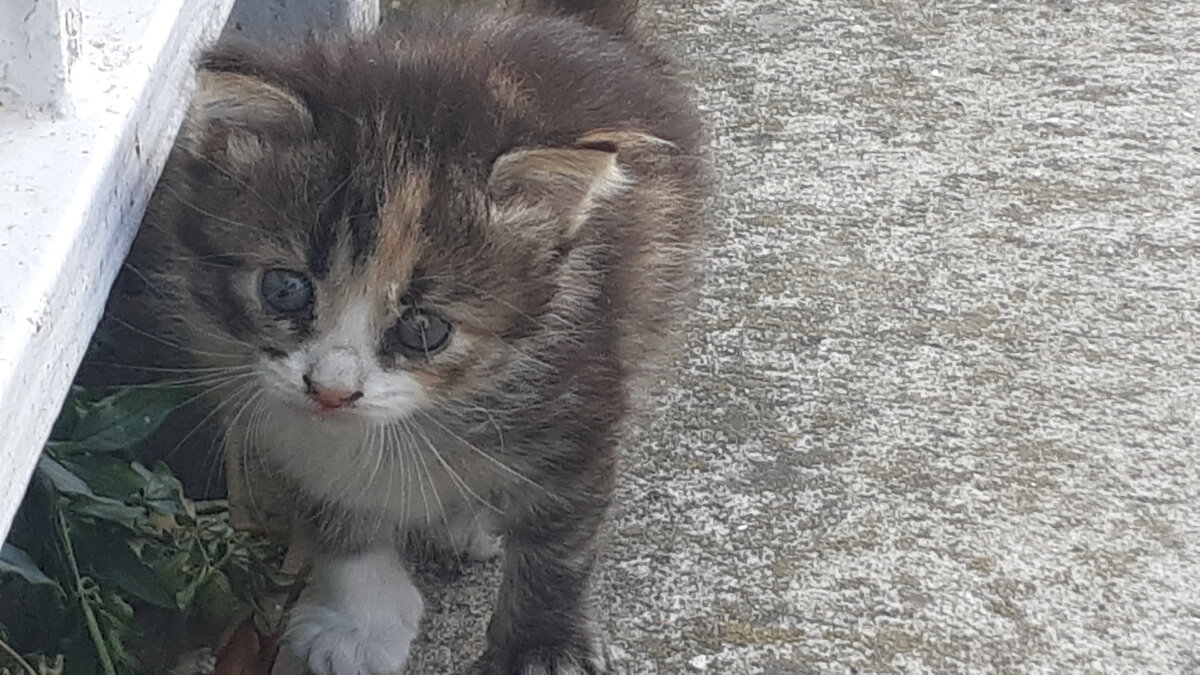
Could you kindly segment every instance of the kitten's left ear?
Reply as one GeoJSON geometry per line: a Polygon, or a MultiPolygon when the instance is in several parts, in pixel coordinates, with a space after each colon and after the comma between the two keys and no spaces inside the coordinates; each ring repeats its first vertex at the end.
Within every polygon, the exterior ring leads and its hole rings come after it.
{"type": "Polygon", "coordinates": [[[488,192],[494,206],[493,218],[507,225],[542,230],[550,225],[557,230],[553,235],[561,241],[568,241],[574,238],[599,201],[612,196],[624,189],[630,182],[617,162],[618,148],[610,143],[586,143],[575,147],[559,148],[520,148],[504,154],[494,163],[488,185],[488,192]]]}
{"type": "Polygon", "coordinates": [[[256,75],[201,68],[197,74],[197,89],[178,139],[178,144],[194,154],[217,160],[246,163],[264,152],[263,144],[269,140],[305,137],[311,133],[313,126],[312,114],[298,96],[281,85],[256,75]]]}

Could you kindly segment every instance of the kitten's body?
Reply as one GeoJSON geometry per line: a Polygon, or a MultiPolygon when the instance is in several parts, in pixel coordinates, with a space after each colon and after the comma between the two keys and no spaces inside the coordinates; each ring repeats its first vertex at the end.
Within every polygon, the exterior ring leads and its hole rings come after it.
{"type": "Polygon", "coordinates": [[[501,13],[445,17],[397,33],[306,47],[288,55],[224,50],[208,56],[198,95],[132,256],[132,265],[152,282],[160,332],[182,342],[200,366],[238,373],[217,390],[218,412],[234,452],[251,452],[299,489],[305,512],[321,532],[315,581],[292,619],[288,638],[316,673],[400,673],[422,608],[394,548],[415,530],[462,548],[484,548],[491,530],[505,540],[505,578],[480,673],[600,673],[607,669],[588,622],[586,595],[597,531],[611,496],[616,444],[630,379],[662,337],[690,278],[703,191],[698,127],[684,88],[654,52],[625,37],[631,2],[562,1],[561,8],[590,17],[608,32],[569,18],[501,13]]]}

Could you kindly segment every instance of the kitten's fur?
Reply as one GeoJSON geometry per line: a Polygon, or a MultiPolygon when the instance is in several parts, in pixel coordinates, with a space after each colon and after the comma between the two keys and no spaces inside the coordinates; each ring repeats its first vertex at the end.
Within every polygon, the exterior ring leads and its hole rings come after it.
{"type": "Polygon", "coordinates": [[[250,451],[298,489],[304,512],[321,533],[313,581],[292,617],[287,639],[315,673],[402,673],[422,603],[395,551],[415,531],[483,555],[495,534],[504,541],[504,578],[477,673],[530,675],[609,672],[589,619],[587,594],[597,532],[611,498],[616,445],[631,378],[666,331],[691,278],[705,173],[698,149],[701,130],[684,88],[666,61],[632,34],[633,1],[530,0],[504,12],[450,15],[366,38],[313,43],[291,52],[229,47],[210,53],[201,65],[200,88],[132,254],[130,267],[149,280],[157,334],[183,345],[196,365],[241,374],[216,389],[218,415],[235,452],[250,451]],[[449,320],[450,338],[435,354],[412,353],[398,330],[414,313],[449,320]],[[261,294],[289,283],[285,303],[306,297],[298,272],[312,284],[311,307],[283,314],[261,294]],[[289,270],[286,282],[265,280],[268,270],[289,270]]]}

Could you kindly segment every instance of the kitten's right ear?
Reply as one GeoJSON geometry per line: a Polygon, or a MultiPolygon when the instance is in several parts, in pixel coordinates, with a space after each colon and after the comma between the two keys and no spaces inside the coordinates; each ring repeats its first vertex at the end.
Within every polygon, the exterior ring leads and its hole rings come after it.
{"type": "Polygon", "coordinates": [[[519,148],[503,155],[494,163],[488,185],[489,194],[495,207],[493,218],[498,222],[537,232],[553,240],[568,241],[574,239],[598,202],[618,193],[629,185],[629,180],[618,164],[616,146],[610,143],[597,143],[592,145],[561,148],[519,148]]]}
{"type": "Polygon", "coordinates": [[[309,136],[314,128],[311,112],[299,97],[285,88],[255,76],[241,73],[201,69],[197,75],[197,89],[179,137],[179,145],[193,153],[211,158],[223,157],[235,163],[249,163],[263,152],[263,141],[275,138],[295,138],[309,136]]]}

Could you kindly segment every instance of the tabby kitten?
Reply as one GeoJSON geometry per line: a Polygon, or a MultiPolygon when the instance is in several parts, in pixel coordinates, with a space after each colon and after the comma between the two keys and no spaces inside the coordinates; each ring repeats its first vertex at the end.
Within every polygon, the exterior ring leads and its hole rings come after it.
{"type": "Polygon", "coordinates": [[[530,675],[610,672],[589,618],[588,585],[596,554],[596,537],[612,495],[617,440],[631,379],[666,333],[692,277],[704,184],[699,125],[684,86],[666,61],[634,34],[631,1],[548,0],[498,12],[453,14],[366,37],[313,42],[287,51],[228,46],[209,53],[200,66],[199,89],[135,245],[129,266],[149,281],[155,334],[185,347],[194,367],[234,374],[216,389],[216,410],[232,452],[248,452],[295,487],[302,514],[319,534],[312,581],[290,619],[286,642],[319,675],[402,673],[423,605],[397,550],[414,533],[482,554],[497,537],[503,545],[504,580],[476,673],[530,675]]]}

